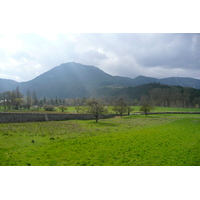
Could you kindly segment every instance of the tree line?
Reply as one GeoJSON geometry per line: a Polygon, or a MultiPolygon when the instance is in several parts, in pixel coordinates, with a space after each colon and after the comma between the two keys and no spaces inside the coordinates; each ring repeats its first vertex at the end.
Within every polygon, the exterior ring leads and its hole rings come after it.
{"type": "MultiPolygon", "coordinates": [[[[127,113],[127,114],[131,112],[131,106],[139,106],[148,105],[152,107],[152,108],[156,106],[171,107],[198,108],[200,104],[200,90],[192,88],[187,88],[178,86],[174,86],[162,85],[158,83],[152,83],[135,87],[117,88],[102,88],[98,89],[93,93],[89,99],[101,99],[101,103],[105,106],[114,106],[113,111],[117,113],[121,114],[122,110],[127,113]],[[123,106],[119,109],[120,102],[123,106]]],[[[85,113],[84,106],[88,106],[88,98],[67,98],[63,99],[55,97],[56,98],[46,99],[45,97],[38,99],[35,91],[27,90],[26,95],[22,95],[19,88],[19,87],[12,91],[8,91],[0,94],[0,106],[4,108],[4,110],[20,110],[18,109],[36,110],[42,107],[46,110],[50,110],[54,107],[59,107],[63,111],[69,106],[74,106],[78,114],[80,112],[85,113]]]]}
{"type": "Polygon", "coordinates": [[[45,97],[41,99],[38,99],[37,96],[36,92],[34,91],[27,90],[26,95],[23,95],[20,91],[19,87],[18,86],[15,90],[11,91],[7,91],[3,93],[0,93],[0,107],[1,105],[4,109],[5,110],[11,110],[28,109],[26,110],[34,109],[38,108],[43,107],[46,105],[61,106],[73,106],[77,105],[81,106],[85,105],[86,99],[86,98],[63,99],[58,99],[57,97],[50,99],[46,99],[45,97]]]}
{"type": "Polygon", "coordinates": [[[0,100],[1,104],[0,105],[3,106],[4,110],[14,110],[25,109],[29,109],[33,106],[31,105],[38,105],[38,101],[37,96],[35,91],[32,92],[28,90],[26,96],[25,96],[20,92],[19,87],[16,87],[16,89],[12,91],[7,91],[3,93],[0,94],[0,100]]]}
{"type": "Polygon", "coordinates": [[[190,88],[186,87],[176,86],[163,85],[159,83],[149,83],[151,84],[146,84],[134,87],[118,88],[100,88],[93,92],[93,96],[97,98],[100,98],[107,103],[107,104],[112,105],[116,98],[121,97],[122,97],[133,106],[139,106],[143,105],[147,103],[153,106],[172,107],[193,108],[199,105],[200,105],[200,90],[198,89],[190,88]]]}

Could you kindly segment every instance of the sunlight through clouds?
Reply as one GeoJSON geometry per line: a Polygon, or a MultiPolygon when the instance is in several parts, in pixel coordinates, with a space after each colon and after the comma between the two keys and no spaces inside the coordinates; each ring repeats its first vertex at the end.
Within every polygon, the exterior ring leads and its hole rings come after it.
{"type": "Polygon", "coordinates": [[[200,70],[199,72],[200,61],[199,57],[200,53],[200,39],[199,34],[125,34],[116,34],[118,33],[110,34],[82,34],[46,33],[31,34],[26,33],[20,34],[0,34],[0,64],[1,74],[6,74],[9,76],[16,76],[23,81],[31,80],[40,74],[45,72],[60,64],[73,61],[84,64],[95,66],[112,75],[126,76],[127,77],[134,78],[139,75],[152,76],[150,77],[161,78],[173,76],[181,76],[188,77],[188,75],[194,78],[200,78],[200,70]]]}

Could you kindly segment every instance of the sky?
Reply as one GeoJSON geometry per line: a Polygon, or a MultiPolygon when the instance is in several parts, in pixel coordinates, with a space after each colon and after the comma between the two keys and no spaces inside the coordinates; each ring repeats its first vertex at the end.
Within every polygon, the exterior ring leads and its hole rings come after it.
{"type": "Polygon", "coordinates": [[[159,78],[170,77],[190,77],[200,79],[200,33],[142,33],[14,33],[2,33],[0,36],[0,78],[11,79],[21,82],[30,80],[54,67],[67,62],[75,62],[87,65],[92,65],[99,68],[105,72],[110,74],[134,78],[140,75],[159,78]]]}
{"type": "Polygon", "coordinates": [[[198,29],[199,19],[198,1],[192,0],[188,3],[186,1],[172,0],[164,1],[154,0],[150,1],[144,0],[140,0],[139,2],[126,0],[120,1],[103,0],[101,1],[87,0],[83,1],[75,0],[68,2],[61,0],[53,1],[38,0],[32,1],[18,0],[20,1],[9,0],[2,2],[0,9],[0,78],[15,80],[19,82],[31,80],[43,73],[63,63],[71,62],[75,62],[87,65],[92,65],[112,75],[116,75],[134,78],[140,75],[158,78],[173,77],[190,77],[200,79],[200,30],[198,29]]]}

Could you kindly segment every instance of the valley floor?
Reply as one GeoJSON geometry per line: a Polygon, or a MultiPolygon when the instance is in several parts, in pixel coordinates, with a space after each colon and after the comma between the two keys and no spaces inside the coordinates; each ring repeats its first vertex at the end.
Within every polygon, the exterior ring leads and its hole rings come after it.
{"type": "Polygon", "coordinates": [[[3,166],[93,166],[200,166],[200,114],[192,114],[172,115],[168,114],[166,115],[150,115],[146,117],[143,115],[134,115],[101,120],[98,124],[93,120],[81,121],[77,120],[69,121],[60,121],[25,123],[0,124],[0,165],[3,166]]]}

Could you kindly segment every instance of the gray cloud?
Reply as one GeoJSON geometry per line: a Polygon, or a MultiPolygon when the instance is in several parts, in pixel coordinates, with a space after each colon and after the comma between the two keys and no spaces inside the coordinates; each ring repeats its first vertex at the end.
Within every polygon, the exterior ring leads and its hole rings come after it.
{"type": "Polygon", "coordinates": [[[159,78],[173,76],[188,76],[196,78],[200,78],[200,34],[132,34],[128,33],[122,34],[103,34],[16,34],[12,35],[0,34],[0,78],[12,78],[19,81],[26,81],[34,78],[40,74],[62,63],[74,61],[84,64],[93,65],[100,68],[106,72],[115,75],[125,76],[134,78],[139,75],[145,75],[159,78]]]}
{"type": "Polygon", "coordinates": [[[162,66],[164,67],[173,69],[174,68],[183,68],[187,69],[189,67],[193,69],[197,69],[198,68],[200,63],[198,57],[198,56],[200,52],[197,44],[200,42],[200,39],[198,34],[171,34],[173,35],[166,34],[160,35],[162,34],[155,34],[153,39],[150,41],[152,45],[145,47],[145,44],[143,44],[145,48],[140,48],[140,49],[136,55],[136,58],[138,62],[142,65],[149,67],[158,66],[162,66]]]}

